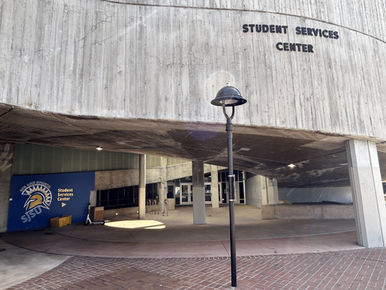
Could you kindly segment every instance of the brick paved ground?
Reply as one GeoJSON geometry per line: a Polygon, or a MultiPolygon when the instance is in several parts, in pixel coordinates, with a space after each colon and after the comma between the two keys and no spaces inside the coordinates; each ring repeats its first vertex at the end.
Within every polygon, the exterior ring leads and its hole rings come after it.
{"type": "MultiPolygon", "coordinates": [[[[231,289],[230,282],[230,258],[146,259],[78,257],[73,257],[57,267],[33,279],[15,286],[9,289],[118,289],[231,289]]],[[[237,261],[238,289],[382,289],[386,289],[386,249],[369,249],[367,250],[310,254],[258,256],[239,257],[237,261]]]]}

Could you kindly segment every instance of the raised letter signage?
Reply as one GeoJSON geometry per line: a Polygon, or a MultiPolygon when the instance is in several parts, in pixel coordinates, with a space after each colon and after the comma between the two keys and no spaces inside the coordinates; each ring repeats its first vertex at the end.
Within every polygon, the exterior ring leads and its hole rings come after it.
{"type": "MultiPolygon", "coordinates": [[[[287,25],[265,24],[243,24],[242,27],[244,33],[254,33],[265,34],[269,33],[282,34],[286,34],[290,31],[287,25]]],[[[317,28],[306,27],[302,27],[298,26],[295,30],[296,35],[310,36],[336,40],[339,39],[339,32],[335,31],[317,28]]],[[[296,43],[282,42],[278,42],[275,46],[278,51],[297,52],[310,53],[314,53],[314,46],[310,44],[296,43]]]]}

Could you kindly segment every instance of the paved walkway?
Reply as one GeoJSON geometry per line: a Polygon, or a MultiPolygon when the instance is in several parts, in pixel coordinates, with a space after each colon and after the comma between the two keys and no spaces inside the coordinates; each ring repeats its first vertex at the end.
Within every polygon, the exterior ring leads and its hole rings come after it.
{"type": "MultiPolygon", "coordinates": [[[[233,289],[230,285],[230,263],[229,258],[144,259],[116,258],[73,257],[57,267],[40,276],[18,285],[9,289],[138,289],[233,289]]],[[[244,256],[237,259],[238,289],[378,289],[385,289],[386,270],[385,265],[386,251],[381,249],[341,252],[331,252],[316,254],[308,254],[257,256],[244,256]]]]}
{"type": "MultiPolygon", "coordinates": [[[[36,272],[35,277],[23,277],[23,270],[4,286],[0,283],[0,289],[65,289],[230,289],[229,230],[226,208],[215,209],[207,208],[207,225],[192,225],[191,206],[170,212],[168,216],[149,214],[145,221],[131,220],[120,217],[104,226],[96,225],[89,226],[73,225],[57,229],[45,229],[6,233],[0,236],[8,245],[13,245],[25,252],[45,254],[31,267],[39,268],[55,256],[51,271],[46,269],[40,274],[36,272]],[[60,263],[57,257],[62,257],[60,263]]],[[[382,249],[364,249],[356,244],[355,224],[353,220],[320,220],[260,221],[260,211],[252,207],[240,206],[236,208],[237,257],[238,289],[385,289],[386,265],[385,267],[386,252],[382,249]]],[[[0,254],[0,274],[8,273],[7,278],[12,271],[4,272],[1,266],[5,251],[0,254]]],[[[28,257],[22,264],[28,262],[28,257]]]]}

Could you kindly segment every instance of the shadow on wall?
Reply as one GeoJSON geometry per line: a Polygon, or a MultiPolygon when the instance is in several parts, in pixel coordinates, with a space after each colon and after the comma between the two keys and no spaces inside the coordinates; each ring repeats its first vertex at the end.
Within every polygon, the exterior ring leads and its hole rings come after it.
{"type": "Polygon", "coordinates": [[[327,187],[323,188],[278,188],[279,200],[288,201],[294,203],[319,203],[324,201],[342,203],[349,204],[353,203],[352,195],[351,191],[351,187],[327,187]]]}

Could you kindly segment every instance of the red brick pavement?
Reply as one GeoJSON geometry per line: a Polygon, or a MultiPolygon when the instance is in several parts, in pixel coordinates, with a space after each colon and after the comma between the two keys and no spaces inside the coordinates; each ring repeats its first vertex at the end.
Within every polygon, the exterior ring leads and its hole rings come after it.
{"type": "MultiPolygon", "coordinates": [[[[230,259],[226,257],[222,258],[151,259],[72,257],[61,265],[35,278],[10,288],[11,290],[23,289],[148,289],[231,289],[230,282],[230,259]]],[[[316,254],[305,254],[258,256],[246,256],[237,258],[237,267],[238,289],[334,289],[386,289],[386,250],[382,249],[365,249],[367,250],[340,252],[332,252],[316,254]]]]}

